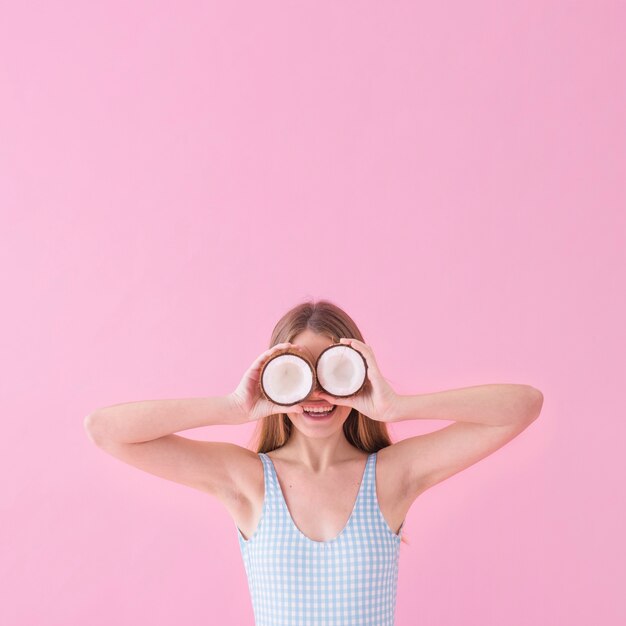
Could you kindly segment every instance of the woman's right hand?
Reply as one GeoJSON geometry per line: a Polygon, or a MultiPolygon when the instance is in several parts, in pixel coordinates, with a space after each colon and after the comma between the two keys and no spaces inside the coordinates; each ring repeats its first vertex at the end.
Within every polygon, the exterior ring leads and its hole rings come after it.
{"type": "Polygon", "coordinates": [[[274,404],[266,399],[262,394],[259,383],[261,370],[266,361],[276,352],[288,347],[297,347],[293,344],[286,342],[274,346],[258,356],[245,373],[238,386],[229,396],[240,410],[248,421],[254,421],[273,414],[290,412],[295,413],[302,413],[302,407],[298,405],[288,406],[274,404]]]}

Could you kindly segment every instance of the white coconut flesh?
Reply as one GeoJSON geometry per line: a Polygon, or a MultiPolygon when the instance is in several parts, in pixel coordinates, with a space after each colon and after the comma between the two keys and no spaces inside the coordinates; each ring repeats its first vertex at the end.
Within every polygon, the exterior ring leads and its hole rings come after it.
{"type": "Polygon", "coordinates": [[[309,394],[313,384],[313,374],[308,364],[303,358],[290,354],[284,354],[273,358],[264,368],[262,382],[265,392],[272,402],[286,405],[299,402],[309,394]]]}
{"type": "Polygon", "coordinates": [[[366,376],[366,367],[363,358],[359,352],[349,346],[337,345],[323,352],[318,360],[316,373],[319,383],[329,394],[339,396],[348,396],[359,390],[363,384],[366,376]]]}

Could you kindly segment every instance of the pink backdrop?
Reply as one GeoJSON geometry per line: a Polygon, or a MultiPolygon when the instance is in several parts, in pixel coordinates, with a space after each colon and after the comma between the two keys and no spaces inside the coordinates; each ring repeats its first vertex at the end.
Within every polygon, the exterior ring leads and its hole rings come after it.
{"type": "MultiPolygon", "coordinates": [[[[253,624],[252,610],[233,522],[221,504],[195,491],[136,470],[96,449],[83,432],[84,415],[99,407],[132,400],[228,394],[253,359],[267,347],[272,326],[287,309],[308,297],[330,298],[355,317],[391,385],[400,393],[420,393],[485,383],[524,382],[542,389],[546,400],[540,420],[497,453],[423,494],[409,512],[400,559],[397,624],[428,626],[618,625],[625,620],[624,585],[624,319],[626,40],[626,4],[617,2],[467,2],[421,4],[413,2],[20,2],[5,4],[0,21],[0,203],[2,215],[2,537],[0,622],[13,626],[64,626],[253,624]]],[[[187,430],[188,436],[249,444],[253,425],[187,430]]],[[[410,421],[391,425],[394,440],[445,426],[448,422],[410,421]]]]}

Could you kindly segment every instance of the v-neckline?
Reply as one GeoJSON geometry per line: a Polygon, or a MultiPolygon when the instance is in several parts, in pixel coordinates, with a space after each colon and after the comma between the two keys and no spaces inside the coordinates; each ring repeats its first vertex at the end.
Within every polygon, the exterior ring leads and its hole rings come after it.
{"type": "Polygon", "coordinates": [[[320,541],[312,539],[303,533],[296,524],[290,512],[279,481],[274,463],[267,453],[263,453],[269,461],[277,484],[280,499],[291,524],[300,536],[304,538],[307,542],[321,546],[334,543],[342,537],[351,524],[362,496],[364,489],[364,485],[371,459],[375,453],[371,453],[367,456],[365,466],[363,471],[359,488],[351,513],[346,523],[342,529],[335,537],[325,541],[320,541]]]}

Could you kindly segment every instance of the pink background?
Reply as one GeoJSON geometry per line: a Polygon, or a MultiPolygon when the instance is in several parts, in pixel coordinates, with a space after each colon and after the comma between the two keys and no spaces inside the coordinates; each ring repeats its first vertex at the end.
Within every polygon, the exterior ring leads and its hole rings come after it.
{"type": "MultiPolygon", "coordinates": [[[[132,468],[96,449],[83,432],[83,417],[98,407],[135,400],[230,393],[254,358],[267,347],[272,326],[287,309],[308,297],[330,299],[346,309],[360,326],[386,377],[399,393],[423,393],[484,383],[529,383],[544,391],[543,416],[509,445],[419,497],[408,515],[400,561],[397,625],[618,625],[624,621],[624,331],[626,4],[618,2],[308,2],[21,2],[4,5],[0,22],[0,209],[2,213],[2,537],[0,622],[13,626],[64,626],[253,624],[253,615],[233,522],[219,501],[132,468]]],[[[252,426],[188,430],[187,436],[249,444],[252,426]]],[[[391,425],[394,440],[445,426],[448,422],[420,420],[391,425]]]]}

